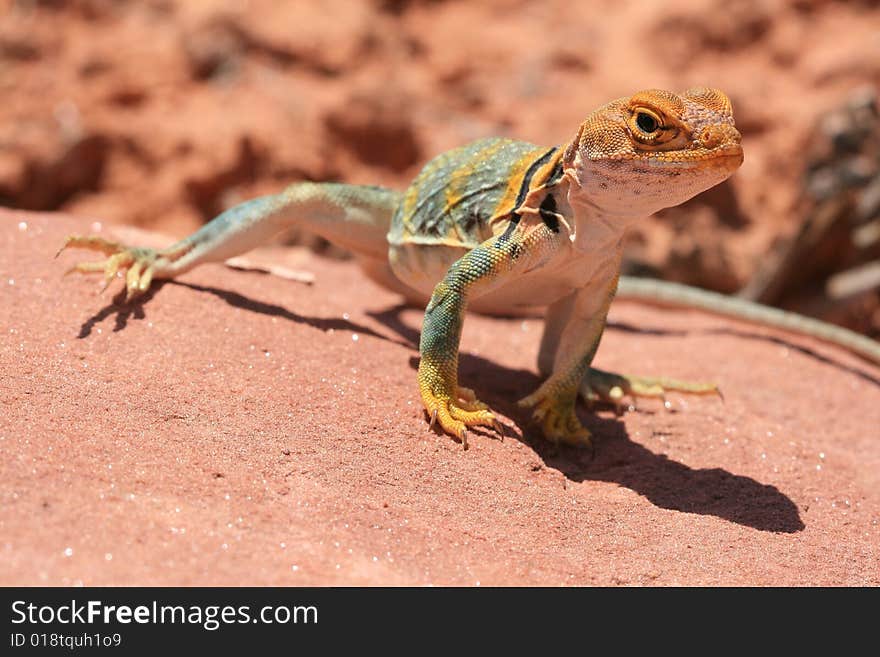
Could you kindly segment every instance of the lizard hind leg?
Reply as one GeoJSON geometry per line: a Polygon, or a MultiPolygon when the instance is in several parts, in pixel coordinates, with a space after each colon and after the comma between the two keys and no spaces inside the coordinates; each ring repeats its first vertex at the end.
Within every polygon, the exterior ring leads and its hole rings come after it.
{"type": "Polygon", "coordinates": [[[722,396],[717,384],[710,382],[695,382],[659,377],[642,377],[617,374],[591,367],[581,383],[579,393],[582,399],[589,404],[596,402],[610,403],[620,408],[625,397],[636,398],[657,398],[665,401],[666,392],[679,392],[687,394],[722,396]]]}
{"type": "Polygon", "coordinates": [[[302,182],[293,184],[279,194],[256,198],[226,210],[194,233],[164,249],[157,249],[127,246],[98,236],[73,235],[67,238],[59,253],[68,248],[83,248],[100,252],[107,256],[103,261],[76,265],[70,270],[81,273],[103,272],[107,283],[112,282],[118,272],[127,270],[126,281],[127,301],[145,293],[154,279],[173,278],[207,262],[221,262],[250,250],[292,226],[299,226],[318,234],[368,260],[386,262],[388,245],[385,237],[400,195],[392,190],[343,184],[302,182]]]}

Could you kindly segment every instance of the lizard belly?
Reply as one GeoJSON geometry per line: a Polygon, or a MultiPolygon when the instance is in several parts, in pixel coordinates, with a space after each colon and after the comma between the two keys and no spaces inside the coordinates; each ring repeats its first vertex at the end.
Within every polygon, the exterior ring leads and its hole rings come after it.
{"type": "Polygon", "coordinates": [[[574,257],[569,249],[562,249],[563,253],[559,253],[543,267],[516,277],[474,300],[470,305],[473,310],[487,314],[530,315],[542,310],[548,306],[578,290],[591,286],[606,287],[612,277],[616,274],[611,257],[600,257],[597,253],[590,256],[574,257]]]}
{"type": "Polygon", "coordinates": [[[411,241],[389,247],[389,263],[394,274],[397,278],[411,288],[424,295],[425,300],[429,299],[437,283],[442,280],[451,265],[470,249],[440,244],[421,244],[411,241]]]}
{"type": "MultiPolygon", "coordinates": [[[[564,247],[544,266],[502,282],[488,292],[469,301],[469,308],[478,312],[495,315],[520,315],[533,314],[575,291],[590,285],[598,277],[607,278],[611,261],[616,259],[612,253],[603,257],[595,252],[575,255],[570,248],[564,247]]],[[[389,260],[393,273],[403,282],[429,299],[435,286],[442,280],[450,266],[470,249],[441,245],[421,245],[414,242],[391,246],[389,253],[389,260]]]]}

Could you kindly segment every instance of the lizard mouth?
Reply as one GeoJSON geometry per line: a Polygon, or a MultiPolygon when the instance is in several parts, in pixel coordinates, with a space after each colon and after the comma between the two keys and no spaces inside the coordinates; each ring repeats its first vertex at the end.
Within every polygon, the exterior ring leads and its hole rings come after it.
{"type": "Polygon", "coordinates": [[[644,160],[654,167],[670,167],[686,169],[697,169],[708,166],[735,169],[742,164],[744,157],[743,150],[740,144],[732,143],[710,149],[697,149],[682,151],[651,152],[644,160]]]}
{"type": "Polygon", "coordinates": [[[710,158],[715,160],[724,165],[729,167],[733,170],[739,167],[744,162],[744,153],[740,144],[731,144],[719,149],[719,151],[710,158]]]}
{"type": "Polygon", "coordinates": [[[741,147],[737,147],[736,149],[728,149],[720,153],[713,156],[710,160],[721,168],[725,168],[732,172],[738,168],[744,162],[744,154],[741,147]]]}

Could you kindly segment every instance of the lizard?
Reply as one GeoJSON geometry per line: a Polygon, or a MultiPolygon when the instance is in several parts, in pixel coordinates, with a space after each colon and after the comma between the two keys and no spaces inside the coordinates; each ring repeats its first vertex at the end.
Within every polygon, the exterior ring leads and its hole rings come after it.
{"type": "Polygon", "coordinates": [[[619,276],[625,235],[632,223],[663,208],[677,205],[730,177],[743,162],[742,138],[736,127],[730,99],[720,90],[699,86],[680,93],[650,88],[610,102],[589,113],[569,142],[552,148],[501,137],[485,138],[440,154],[428,162],[404,192],[373,186],[305,181],[230,208],[190,235],[164,249],[128,246],[97,236],[70,235],[61,248],[79,247],[103,252],[107,259],[77,264],[67,272],[103,272],[108,284],[125,269],[126,302],[146,293],[154,280],[174,278],[205,262],[219,262],[249,250],[291,226],[303,227],[354,253],[366,277],[401,294],[407,301],[426,306],[421,334],[418,385],[428,421],[467,446],[467,431],[479,425],[502,430],[492,410],[458,380],[459,343],[466,310],[505,316],[542,311],[546,319],[537,359],[543,383],[520,403],[540,426],[544,437],[553,443],[592,448],[592,437],[575,412],[578,399],[619,402],[622,397],[661,397],[670,390],[704,395],[719,392],[716,384],[622,375],[591,367],[615,291],[659,303],[687,306],[807,333],[842,345],[880,363],[880,344],[846,330],[757,304],[677,284],[619,276]]]}

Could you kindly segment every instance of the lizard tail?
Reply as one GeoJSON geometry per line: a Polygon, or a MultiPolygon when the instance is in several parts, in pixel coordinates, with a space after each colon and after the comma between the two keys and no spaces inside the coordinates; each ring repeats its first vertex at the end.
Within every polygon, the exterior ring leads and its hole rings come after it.
{"type": "Polygon", "coordinates": [[[671,282],[624,276],[619,280],[618,297],[635,299],[653,305],[694,308],[718,315],[725,316],[758,324],[792,331],[844,347],[859,356],[880,365],[880,343],[850,330],[791,312],[766,306],[743,299],[671,282]]]}

